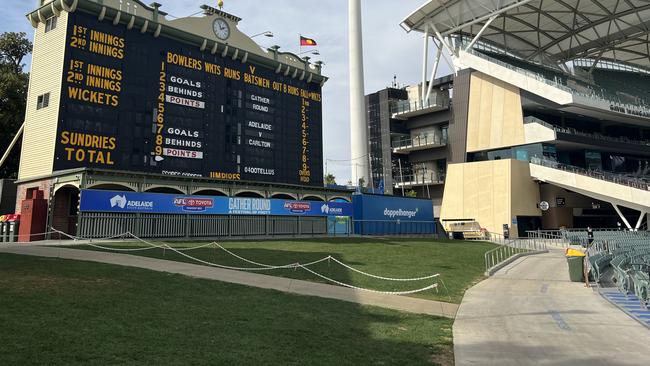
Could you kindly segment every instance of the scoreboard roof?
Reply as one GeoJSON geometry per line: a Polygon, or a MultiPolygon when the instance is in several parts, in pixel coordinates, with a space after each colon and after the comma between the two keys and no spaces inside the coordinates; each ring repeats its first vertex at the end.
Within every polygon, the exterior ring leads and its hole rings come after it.
{"type": "Polygon", "coordinates": [[[400,25],[408,32],[413,30],[424,32],[426,27],[442,36],[480,36],[480,40],[527,60],[545,63],[557,64],[580,58],[606,59],[643,68],[650,69],[650,0],[431,0],[423,5],[404,20],[400,25]]]}

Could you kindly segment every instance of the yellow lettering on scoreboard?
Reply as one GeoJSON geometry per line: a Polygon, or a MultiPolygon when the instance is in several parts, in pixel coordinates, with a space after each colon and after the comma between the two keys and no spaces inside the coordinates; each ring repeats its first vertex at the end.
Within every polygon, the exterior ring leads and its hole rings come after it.
{"type": "Polygon", "coordinates": [[[115,58],[121,60],[125,58],[125,47],[126,43],[124,38],[114,35],[78,25],[74,25],[72,31],[69,41],[69,46],[104,56],[115,58]]]}
{"type": "Polygon", "coordinates": [[[222,75],[222,69],[220,65],[212,64],[214,63],[205,62],[205,71],[210,74],[218,76],[222,75]]]}
{"type": "Polygon", "coordinates": [[[72,86],[68,86],[68,98],[80,101],[92,103],[100,105],[105,105],[115,107],[119,106],[119,100],[118,96],[102,92],[95,91],[77,87],[72,86]]]}
{"type": "Polygon", "coordinates": [[[210,174],[210,178],[215,179],[228,180],[233,181],[237,181],[241,180],[241,175],[240,173],[236,173],[216,172],[211,172],[210,174]]]}
{"type": "Polygon", "coordinates": [[[85,162],[89,163],[105,165],[114,165],[112,158],[112,151],[117,148],[116,137],[102,136],[91,134],[63,131],[60,136],[60,143],[64,146],[65,158],[69,161],[75,161],[81,163],[85,162]]]}
{"type": "Polygon", "coordinates": [[[171,52],[167,52],[167,57],[166,62],[169,64],[175,65],[199,71],[203,71],[203,61],[190,57],[178,54],[171,52]]]}

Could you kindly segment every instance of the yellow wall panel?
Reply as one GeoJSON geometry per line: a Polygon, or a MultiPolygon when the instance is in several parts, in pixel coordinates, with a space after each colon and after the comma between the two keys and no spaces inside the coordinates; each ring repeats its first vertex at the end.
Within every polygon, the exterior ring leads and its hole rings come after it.
{"type": "Polygon", "coordinates": [[[48,175],[52,173],[61,96],[65,49],[67,30],[68,12],[61,12],[56,28],[46,33],[44,23],[40,23],[35,30],[34,43],[25,121],[25,126],[19,171],[19,179],[25,179],[48,175]],[[49,107],[37,110],[37,97],[50,92],[49,107]]]}
{"type": "Polygon", "coordinates": [[[510,225],[512,233],[516,235],[517,227],[512,225],[512,220],[518,216],[541,216],[541,212],[536,208],[539,200],[539,187],[531,177],[528,163],[514,160],[497,160],[492,161],[458,164],[453,164],[449,166],[441,211],[441,220],[450,220],[473,219],[490,232],[501,233],[504,224],[510,225]]]}
{"type": "Polygon", "coordinates": [[[468,115],[467,144],[467,152],[473,152],[494,149],[524,144],[525,140],[521,99],[518,88],[496,79],[478,72],[474,72],[471,77],[470,88],[470,95],[468,115]]]}

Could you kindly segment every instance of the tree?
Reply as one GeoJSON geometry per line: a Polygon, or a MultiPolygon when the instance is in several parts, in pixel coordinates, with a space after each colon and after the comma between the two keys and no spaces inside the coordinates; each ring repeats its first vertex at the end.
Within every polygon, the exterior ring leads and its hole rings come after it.
{"type": "Polygon", "coordinates": [[[359,178],[358,182],[358,186],[363,188],[364,186],[365,188],[365,178],[361,177],[362,178],[359,178]]]}
{"type": "Polygon", "coordinates": [[[417,192],[413,190],[409,190],[407,191],[406,191],[404,196],[407,197],[409,197],[413,198],[417,197],[417,192]]]}
{"type": "MultiPolygon", "coordinates": [[[[32,51],[32,45],[24,33],[7,32],[0,35],[0,157],[4,152],[24,121],[29,78],[29,75],[23,72],[23,59],[32,51]]],[[[13,178],[17,176],[20,152],[20,144],[17,144],[6,162],[0,169],[0,178],[13,178]]]]}
{"type": "Polygon", "coordinates": [[[24,57],[31,53],[33,48],[31,42],[26,37],[26,33],[22,32],[17,33],[15,32],[4,32],[0,37],[0,64],[8,66],[13,69],[14,73],[18,74],[22,73],[24,65],[22,61],[24,57]]]}
{"type": "Polygon", "coordinates": [[[336,185],[336,178],[332,173],[328,173],[325,177],[325,184],[328,185],[336,185]]]}

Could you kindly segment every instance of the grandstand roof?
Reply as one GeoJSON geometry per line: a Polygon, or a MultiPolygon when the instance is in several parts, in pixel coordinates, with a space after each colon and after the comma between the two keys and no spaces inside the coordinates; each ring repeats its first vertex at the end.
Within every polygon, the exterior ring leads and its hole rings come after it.
{"type": "Polygon", "coordinates": [[[527,60],[546,63],[561,63],[580,58],[608,60],[650,69],[650,0],[431,0],[423,5],[404,20],[401,25],[406,30],[424,32],[427,25],[433,32],[437,31],[442,36],[455,35],[476,36],[490,19],[494,18],[481,36],[481,40],[527,60]]]}

